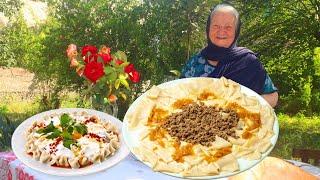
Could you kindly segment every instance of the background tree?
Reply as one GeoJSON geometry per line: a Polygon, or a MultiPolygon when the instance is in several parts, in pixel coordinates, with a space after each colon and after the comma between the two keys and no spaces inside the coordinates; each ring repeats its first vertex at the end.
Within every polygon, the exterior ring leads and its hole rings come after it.
{"type": "MultiPolygon", "coordinates": [[[[16,18],[11,25],[0,30],[0,66],[17,66],[26,68],[36,74],[37,82],[45,84],[50,88],[50,93],[45,95],[50,104],[44,109],[49,109],[59,106],[62,90],[74,90],[79,91],[84,88],[83,80],[76,75],[69,67],[69,63],[65,55],[65,50],[68,44],[73,43],[81,47],[87,44],[99,45],[106,44],[114,50],[124,50],[130,60],[142,74],[142,82],[134,87],[133,100],[153,84],[158,84],[176,78],[169,70],[180,70],[187,59],[203,48],[206,44],[205,25],[211,8],[222,1],[212,0],[201,1],[175,0],[142,1],[134,0],[83,1],[61,0],[47,0],[49,15],[45,24],[30,28],[25,25],[21,18],[16,18]]],[[[243,25],[238,45],[247,47],[258,53],[269,74],[278,88],[281,96],[279,111],[294,114],[299,112],[310,115],[320,111],[320,67],[319,52],[318,48],[320,39],[319,2],[315,0],[292,1],[288,2],[276,0],[267,1],[261,0],[232,0],[231,2],[240,12],[243,25]]],[[[120,111],[125,112],[128,105],[121,104],[120,111]]]]}
{"type": "Polygon", "coordinates": [[[281,1],[273,0],[271,1],[236,1],[235,3],[240,10],[242,15],[244,27],[240,41],[240,44],[251,48],[260,54],[260,57],[275,83],[279,89],[281,97],[280,106],[280,110],[284,112],[291,113],[304,112],[308,114],[319,110],[319,76],[315,70],[319,64],[316,66],[314,57],[315,49],[320,43],[320,23],[319,19],[320,13],[320,3],[315,0],[293,1],[281,1]]]}

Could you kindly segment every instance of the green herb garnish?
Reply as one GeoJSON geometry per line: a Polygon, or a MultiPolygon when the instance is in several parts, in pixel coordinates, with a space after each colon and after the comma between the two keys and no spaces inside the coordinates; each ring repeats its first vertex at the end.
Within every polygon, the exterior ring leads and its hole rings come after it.
{"type": "Polygon", "coordinates": [[[37,130],[36,132],[40,134],[46,134],[52,132],[56,129],[58,129],[53,125],[53,121],[51,121],[49,125],[44,128],[37,130]]]}
{"type": "Polygon", "coordinates": [[[57,129],[54,129],[52,133],[45,138],[52,139],[59,137],[61,135],[61,131],[57,129]]]}
{"type": "Polygon", "coordinates": [[[63,142],[63,144],[66,148],[71,149],[71,146],[70,148],[71,144],[74,144],[75,142],[75,140],[71,139],[64,139],[63,142]]]}
{"type": "Polygon", "coordinates": [[[53,125],[53,121],[51,121],[49,125],[36,131],[38,133],[47,135],[46,138],[51,139],[57,138],[58,137],[62,137],[63,139],[63,144],[65,147],[70,149],[70,147],[71,145],[76,143],[76,142],[72,135],[75,132],[77,132],[83,135],[87,134],[87,128],[85,125],[78,123],[67,114],[65,112],[60,118],[60,123],[62,130],[62,131],[53,125]]]}
{"type": "Polygon", "coordinates": [[[77,132],[81,134],[82,135],[87,134],[87,127],[85,125],[81,124],[78,124],[74,126],[77,132]]]}
{"type": "Polygon", "coordinates": [[[71,133],[72,135],[74,128],[71,126],[70,125],[67,129],[67,132],[71,133]]]}
{"type": "Polygon", "coordinates": [[[68,132],[67,131],[63,131],[62,134],[63,139],[72,139],[72,135],[68,132]]]}
{"type": "Polygon", "coordinates": [[[60,124],[62,128],[66,128],[72,123],[73,119],[67,114],[63,114],[60,118],[60,124]]]}

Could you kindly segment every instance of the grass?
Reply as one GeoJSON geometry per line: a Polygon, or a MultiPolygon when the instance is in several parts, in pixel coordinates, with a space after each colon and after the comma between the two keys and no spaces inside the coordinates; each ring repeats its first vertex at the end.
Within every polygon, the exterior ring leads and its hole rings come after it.
{"type": "Polygon", "coordinates": [[[2,99],[1,103],[0,104],[0,151],[4,151],[12,149],[11,148],[11,137],[16,127],[22,122],[29,117],[39,112],[39,103],[35,102],[27,101],[7,101],[2,99]]]}
{"type": "Polygon", "coordinates": [[[274,149],[270,155],[273,156],[282,158],[287,159],[293,159],[291,155],[292,153],[292,149],[294,148],[313,149],[320,150],[320,116],[306,117],[302,115],[297,115],[292,117],[284,114],[279,114],[278,117],[280,127],[279,136],[277,143],[274,149]]]}

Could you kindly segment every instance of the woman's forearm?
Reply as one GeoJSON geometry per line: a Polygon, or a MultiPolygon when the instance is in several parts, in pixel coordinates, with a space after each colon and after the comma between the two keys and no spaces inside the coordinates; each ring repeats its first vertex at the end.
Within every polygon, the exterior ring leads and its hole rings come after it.
{"type": "Polygon", "coordinates": [[[275,107],[277,105],[278,99],[278,92],[272,92],[274,93],[266,94],[262,94],[262,97],[273,107],[275,107]]]}

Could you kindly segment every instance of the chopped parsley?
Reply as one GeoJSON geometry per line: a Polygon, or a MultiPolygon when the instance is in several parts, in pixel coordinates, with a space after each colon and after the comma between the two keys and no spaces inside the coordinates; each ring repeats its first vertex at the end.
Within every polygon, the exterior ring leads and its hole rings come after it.
{"type": "Polygon", "coordinates": [[[47,135],[46,138],[50,139],[54,139],[60,137],[62,137],[63,141],[63,145],[67,148],[70,149],[72,144],[75,144],[76,142],[72,135],[75,133],[80,133],[83,137],[83,135],[87,134],[87,128],[84,124],[78,123],[67,114],[65,112],[60,118],[60,125],[62,130],[61,130],[53,125],[53,121],[51,121],[49,125],[36,131],[36,132],[40,134],[47,135]]]}

